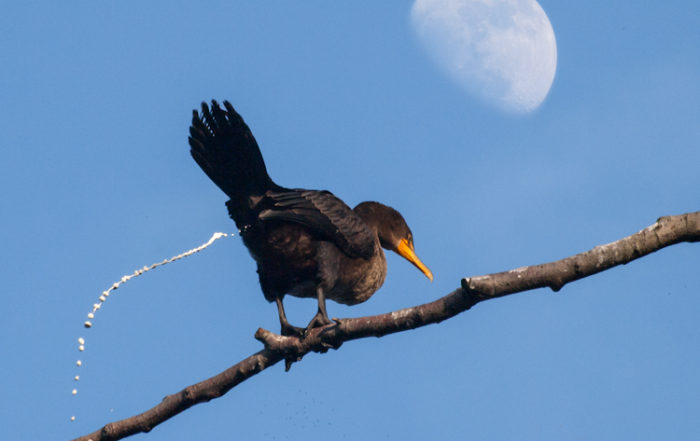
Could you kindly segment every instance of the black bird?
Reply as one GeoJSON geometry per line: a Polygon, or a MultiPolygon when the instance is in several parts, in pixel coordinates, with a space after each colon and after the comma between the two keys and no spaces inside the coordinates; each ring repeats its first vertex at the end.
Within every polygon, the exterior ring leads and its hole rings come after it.
{"type": "Polygon", "coordinates": [[[189,141],[193,158],[214,183],[230,198],[226,205],[242,236],[244,243],[257,263],[260,284],[265,297],[270,302],[276,302],[283,335],[303,335],[304,330],[290,325],[284,312],[283,297],[287,294],[298,297],[317,297],[318,311],[305,330],[330,323],[325,304],[326,297],[349,306],[366,301],[384,283],[387,267],[382,247],[397,253],[415,265],[432,281],[432,272],[415,256],[412,232],[398,211],[377,202],[363,202],[352,209],[328,191],[284,188],[274,183],[268,175],[261,152],[248,126],[227,100],[223,102],[225,111],[212,99],[211,108],[202,102],[201,115],[194,109],[189,141]]]}

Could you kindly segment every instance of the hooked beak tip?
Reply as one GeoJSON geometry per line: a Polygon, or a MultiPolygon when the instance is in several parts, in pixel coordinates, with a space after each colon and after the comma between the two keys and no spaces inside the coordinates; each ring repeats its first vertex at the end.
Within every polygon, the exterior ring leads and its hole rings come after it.
{"type": "Polygon", "coordinates": [[[399,244],[398,249],[398,254],[400,255],[410,262],[415,266],[432,282],[433,280],[433,275],[431,271],[422,263],[415,253],[411,246],[409,246],[407,239],[402,239],[399,244]]]}

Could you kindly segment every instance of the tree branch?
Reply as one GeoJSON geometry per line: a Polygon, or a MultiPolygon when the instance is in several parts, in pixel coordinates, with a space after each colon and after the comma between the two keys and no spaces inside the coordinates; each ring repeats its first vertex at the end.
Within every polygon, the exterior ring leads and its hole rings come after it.
{"type": "Polygon", "coordinates": [[[515,269],[510,271],[463,279],[460,288],[433,302],[380,315],[338,320],[334,324],[311,330],[305,338],[285,337],[260,328],[254,336],[265,345],[265,349],[252,355],[217,375],[164,398],[161,403],[141,414],[105,425],[102,429],[73,441],[114,441],[141,432],[148,432],[154,427],[192,406],[221,396],[240,383],[284,359],[288,369],[292,362],[298,361],[309,352],[325,353],[330,348],[338,349],[343,342],[372,336],[378,337],[443,321],[469,309],[481,301],[542,287],[549,287],[555,291],[560,290],[565,284],[629,262],[668,246],[683,242],[700,242],[700,212],[659,218],[656,223],[628,237],[558,261],[515,269]]]}

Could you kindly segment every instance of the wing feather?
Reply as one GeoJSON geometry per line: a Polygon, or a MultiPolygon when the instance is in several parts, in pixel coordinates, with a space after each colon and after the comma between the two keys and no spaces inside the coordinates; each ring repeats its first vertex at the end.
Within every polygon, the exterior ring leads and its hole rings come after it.
{"type": "Polygon", "coordinates": [[[264,209],[258,214],[258,218],[264,221],[276,219],[299,223],[305,226],[327,240],[334,242],[343,252],[352,257],[371,258],[374,253],[374,243],[376,235],[356,213],[341,200],[328,191],[322,191],[295,189],[296,190],[268,191],[265,195],[272,201],[272,205],[264,209]]]}

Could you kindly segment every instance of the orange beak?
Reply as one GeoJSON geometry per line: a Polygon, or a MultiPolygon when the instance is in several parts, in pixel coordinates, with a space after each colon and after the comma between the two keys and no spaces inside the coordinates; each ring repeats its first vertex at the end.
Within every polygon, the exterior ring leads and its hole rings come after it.
{"type": "Polygon", "coordinates": [[[399,243],[397,250],[397,253],[410,262],[415,266],[422,272],[433,282],[433,275],[431,271],[422,263],[415,253],[414,248],[412,243],[409,243],[407,239],[402,238],[399,243]]]}

